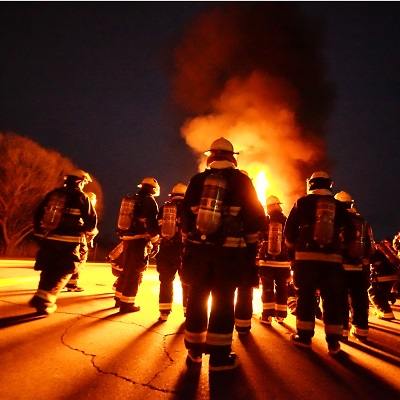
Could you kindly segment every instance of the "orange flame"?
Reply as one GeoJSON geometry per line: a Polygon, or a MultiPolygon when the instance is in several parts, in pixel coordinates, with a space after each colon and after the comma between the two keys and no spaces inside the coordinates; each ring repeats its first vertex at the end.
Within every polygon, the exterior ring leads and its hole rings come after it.
{"type": "Polygon", "coordinates": [[[298,165],[307,165],[316,161],[324,156],[324,146],[322,140],[312,135],[308,137],[302,133],[297,123],[295,115],[286,101],[290,97],[286,86],[275,78],[272,79],[256,72],[245,78],[234,78],[229,81],[221,95],[213,104],[214,110],[213,114],[199,116],[187,121],[182,128],[182,134],[188,145],[200,153],[199,164],[199,171],[205,168],[205,157],[203,152],[208,149],[212,142],[222,136],[231,141],[235,151],[239,152],[238,159],[238,168],[246,171],[256,186],[262,203],[265,204],[265,198],[271,195],[277,196],[281,200],[283,212],[287,213],[298,198],[306,193],[306,182],[298,165]]]}

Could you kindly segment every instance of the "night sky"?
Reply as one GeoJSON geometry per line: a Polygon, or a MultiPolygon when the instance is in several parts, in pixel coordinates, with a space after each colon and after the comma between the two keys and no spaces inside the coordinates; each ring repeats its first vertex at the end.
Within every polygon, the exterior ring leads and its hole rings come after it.
{"type": "MultiPolygon", "coordinates": [[[[155,176],[161,187],[160,206],[168,197],[168,193],[177,182],[187,183],[198,167],[197,157],[179,132],[189,113],[174,101],[173,55],[191,25],[200,14],[222,4],[213,2],[25,2],[2,2],[0,6],[0,132],[12,132],[28,137],[44,147],[56,150],[95,177],[100,183],[104,192],[105,211],[99,226],[102,235],[116,238],[114,232],[121,198],[128,190],[134,190],[144,176],[155,176]]],[[[393,236],[400,228],[399,149],[400,107],[400,5],[396,2],[301,2],[297,4],[321,33],[321,50],[326,62],[326,80],[333,84],[335,94],[320,133],[327,147],[327,158],[334,183],[334,193],[343,189],[353,196],[358,210],[372,226],[376,239],[393,236]]]]}

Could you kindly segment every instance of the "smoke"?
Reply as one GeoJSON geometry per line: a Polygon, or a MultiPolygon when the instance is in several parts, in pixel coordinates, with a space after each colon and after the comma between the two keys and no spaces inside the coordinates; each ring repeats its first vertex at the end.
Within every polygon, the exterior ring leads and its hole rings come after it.
{"type": "Polygon", "coordinates": [[[175,100],[188,116],[180,131],[187,143],[199,157],[199,170],[204,168],[204,151],[208,149],[212,141],[222,136],[230,140],[239,154],[238,167],[246,171],[253,180],[262,172],[268,179],[267,196],[276,194],[289,207],[301,195],[305,194],[305,179],[314,169],[328,169],[324,137],[324,128],[332,107],[334,91],[332,85],[325,79],[326,68],[321,49],[323,33],[322,27],[306,17],[298,4],[282,2],[241,2],[227,4],[202,14],[188,29],[175,52],[176,69],[173,81],[175,100]]]}

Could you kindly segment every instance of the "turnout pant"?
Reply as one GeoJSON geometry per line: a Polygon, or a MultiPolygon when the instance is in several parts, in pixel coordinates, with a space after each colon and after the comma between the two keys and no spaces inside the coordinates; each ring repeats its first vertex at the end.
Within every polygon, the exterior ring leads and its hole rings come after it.
{"type": "MultiPolygon", "coordinates": [[[[172,311],[172,304],[174,296],[173,283],[177,274],[181,275],[181,269],[183,244],[180,240],[179,242],[169,243],[161,243],[160,250],[156,257],[156,263],[157,271],[159,274],[160,287],[159,296],[159,308],[160,312],[168,314],[172,311]]],[[[182,292],[182,303],[185,314],[186,311],[186,307],[188,291],[188,286],[181,282],[182,292]]]]}
{"type": "Polygon", "coordinates": [[[123,303],[130,304],[135,304],[135,301],[139,286],[142,281],[144,271],[146,270],[148,262],[148,256],[145,251],[148,240],[142,237],[141,239],[123,240],[123,248],[121,264],[122,269],[121,274],[118,280],[115,293],[115,299],[119,299],[121,302],[121,306],[123,303]]]}
{"type": "Polygon", "coordinates": [[[365,269],[358,271],[345,271],[345,278],[347,290],[344,301],[344,323],[343,327],[344,331],[343,334],[348,331],[350,321],[356,330],[356,334],[367,337],[368,329],[369,301],[368,297],[369,277],[369,270],[365,269]],[[352,314],[350,318],[350,313],[352,314]]]}
{"type": "Polygon", "coordinates": [[[294,284],[297,289],[297,295],[296,326],[299,336],[309,340],[314,336],[315,322],[315,293],[319,288],[322,301],[326,340],[339,340],[342,338],[343,326],[343,299],[345,295],[344,270],[341,263],[321,261],[297,260],[294,264],[293,268],[294,272],[293,277],[294,284]]]}
{"type": "Polygon", "coordinates": [[[212,358],[226,357],[231,351],[234,322],[234,304],[235,292],[241,277],[240,272],[243,265],[243,252],[236,248],[229,248],[221,246],[204,244],[188,244],[183,255],[182,272],[182,277],[185,283],[190,285],[187,307],[185,327],[185,347],[199,353],[209,353],[212,358]],[[211,294],[211,310],[208,318],[208,302],[211,294]]]}
{"type": "Polygon", "coordinates": [[[263,317],[276,317],[287,318],[288,280],[290,277],[290,272],[289,268],[283,267],[272,267],[264,266],[260,267],[260,271],[262,287],[262,293],[261,298],[263,305],[263,311],[262,313],[263,317]]]}
{"type": "Polygon", "coordinates": [[[41,270],[40,280],[37,291],[31,300],[30,305],[38,309],[51,313],[55,311],[57,307],[56,304],[57,296],[66,285],[73,273],[78,272],[81,266],[80,253],[80,244],[46,239],[41,242],[41,246],[37,254],[34,270],[41,270]]]}
{"type": "Polygon", "coordinates": [[[251,320],[253,312],[253,287],[245,285],[237,287],[237,292],[235,310],[235,327],[238,332],[248,332],[251,328],[251,320]]]}

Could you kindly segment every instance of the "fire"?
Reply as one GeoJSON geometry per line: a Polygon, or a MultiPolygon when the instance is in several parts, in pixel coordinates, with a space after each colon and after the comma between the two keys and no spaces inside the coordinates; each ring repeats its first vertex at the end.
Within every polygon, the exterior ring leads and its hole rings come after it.
{"type": "Polygon", "coordinates": [[[256,190],[259,199],[262,205],[265,207],[266,205],[267,192],[270,188],[270,186],[269,181],[266,175],[266,170],[261,170],[253,179],[253,184],[256,190]]]}

